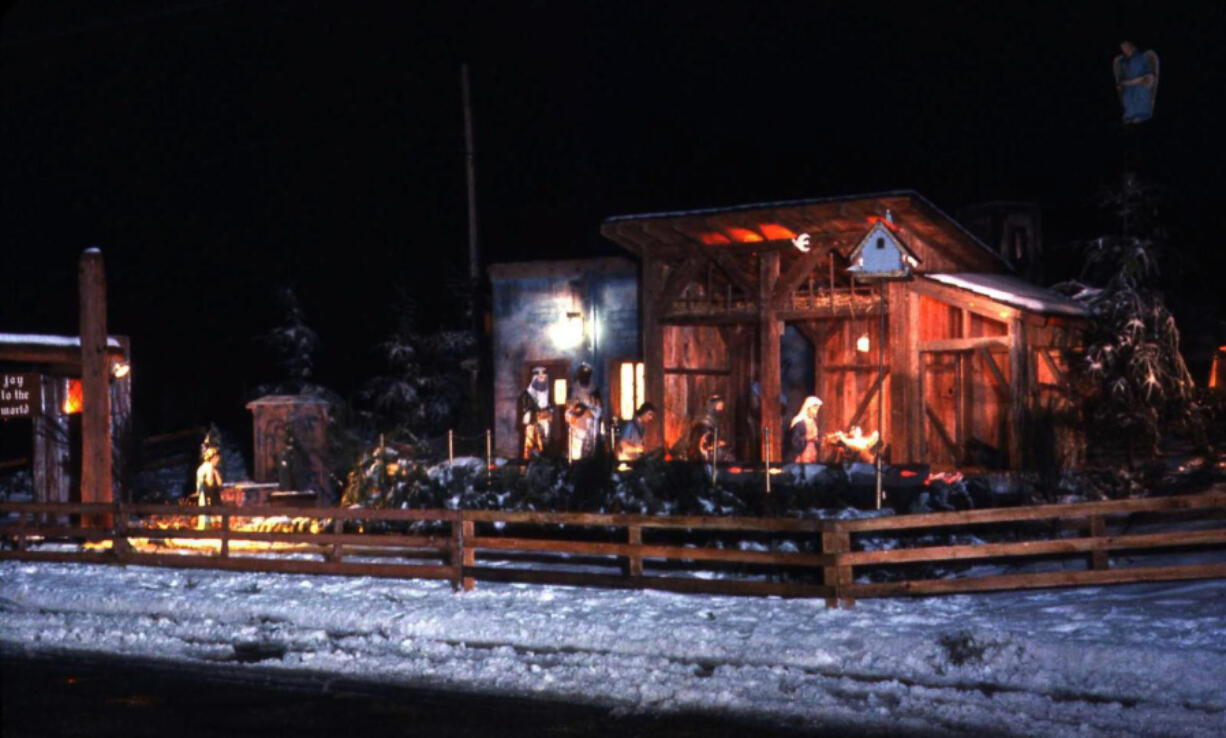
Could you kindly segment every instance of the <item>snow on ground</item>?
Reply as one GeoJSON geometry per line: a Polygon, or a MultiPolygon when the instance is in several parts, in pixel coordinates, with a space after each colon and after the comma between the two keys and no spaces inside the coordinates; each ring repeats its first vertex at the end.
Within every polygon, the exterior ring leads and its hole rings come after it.
{"type": "Polygon", "coordinates": [[[97,651],[209,664],[266,657],[244,669],[302,670],[411,685],[596,703],[619,712],[657,713],[702,710],[792,726],[993,735],[1222,735],[1226,728],[1226,582],[1182,583],[918,599],[866,600],[849,609],[828,610],[821,601],[688,595],[478,582],[476,591],[456,594],[443,582],[15,562],[0,563],[0,646],[30,652],[97,651]]]}

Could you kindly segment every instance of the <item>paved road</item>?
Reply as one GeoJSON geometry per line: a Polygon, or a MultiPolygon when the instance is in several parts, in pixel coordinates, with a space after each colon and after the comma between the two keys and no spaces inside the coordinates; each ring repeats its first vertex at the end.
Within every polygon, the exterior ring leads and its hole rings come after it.
{"type": "Polygon", "coordinates": [[[401,735],[514,737],[569,736],[734,736],[738,737],[813,735],[783,728],[748,724],[713,715],[674,715],[661,718],[610,715],[607,710],[596,707],[500,697],[447,693],[264,670],[253,667],[188,667],[147,660],[88,656],[30,656],[6,651],[0,661],[2,677],[0,733],[6,738],[105,737],[256,736],[386,736],[401,735]]]}

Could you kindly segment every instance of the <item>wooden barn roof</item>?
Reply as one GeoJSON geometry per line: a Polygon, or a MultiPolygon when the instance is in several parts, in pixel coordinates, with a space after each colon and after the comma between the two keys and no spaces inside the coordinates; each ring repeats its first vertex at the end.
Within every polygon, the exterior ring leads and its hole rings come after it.
{"type": "Polygon", "coordinates": [[[777,249],[789,253],[795,251],[790,239],[807,232],[815,246],[825,245],[846,252],[877,222],[889,214],[902,241],[915,251],[934,251],[941,257],[931,261],[919,253],[930,269],[997,272],[1011,271],[1006,261],[918,192],[904,190],[867,194],[748,204],[726,207],[617,216],[606,219],[601,227],[601,234],[637,255],[670,259],[680,257],[696,246],[723,248],[750,246],[755,249],[777,249]]]}

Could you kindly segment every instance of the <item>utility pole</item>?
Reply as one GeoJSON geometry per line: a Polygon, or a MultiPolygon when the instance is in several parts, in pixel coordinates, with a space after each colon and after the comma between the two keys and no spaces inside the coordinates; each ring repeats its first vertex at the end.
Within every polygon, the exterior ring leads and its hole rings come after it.
{"type": "Polygon", "coordinates": [[[476,192],[475,143],[468,64],[461,63],[460,75],[464,137],[464,153],[466,176],[469,278],[471,325],[476,341],[478,371],[474,377],[472,391],[474,406],[474,428],[483,424],[488,428],[493,426],[492,397],[487,397],[487,386],[492,387],[492,372],[490,340],[486,330],[484,288],[479,246],[476,192]]]}

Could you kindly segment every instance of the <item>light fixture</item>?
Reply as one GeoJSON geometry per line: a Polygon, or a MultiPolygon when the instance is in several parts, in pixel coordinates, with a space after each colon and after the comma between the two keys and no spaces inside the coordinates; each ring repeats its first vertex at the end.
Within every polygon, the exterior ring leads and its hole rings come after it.
{"type": "Polygon", "coordinates": [[[553,380],[553,401],[555,405],[562,406],[567,403],[568,387],[567,380],[563,378],[553,380]]]}
{"type": "Polygon", "coordinates": [[[121,360],[113,361],[111,368],[112,376],[117,379],[121,379],[129,375],[131,367],[129,362],[121,360]]]}
{"type": "Polygon", "coordinates": [[[554,322],[548,329],[551,340],[558,349],[570,349],[578,346],[582,343],[584,336],[584,322],[582,312],[571,311],[563,314],[558,321],[554,322]]]}
{"type": "Polygon", "coordinates": [[[868,333],[863,333],[856,339],[856,350],[861,353],[868,353],[872,347],[868,333]]]}

